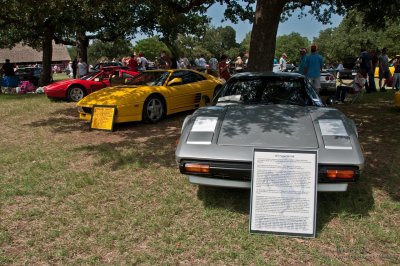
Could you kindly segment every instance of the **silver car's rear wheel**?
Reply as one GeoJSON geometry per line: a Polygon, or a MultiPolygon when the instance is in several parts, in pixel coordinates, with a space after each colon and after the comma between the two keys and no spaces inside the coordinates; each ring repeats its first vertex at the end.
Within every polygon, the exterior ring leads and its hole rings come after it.
{"type": "Polygon", "coordinates": [[[80,87],[76,86],[72,86],[68,91],[68,95],[67,96],[68,100],[76,102],[80,101],[85,95],[85,91],[80,87]]]}
{"type": "Polygon", "coordinates": [[[146,100],[143,107],[143,112],[142,117],[144,122],[149,123],[155,123],[161,120],[165,114],[165,109],[163,100],[158,96],[152,96],[147,99],[146,100]]]}

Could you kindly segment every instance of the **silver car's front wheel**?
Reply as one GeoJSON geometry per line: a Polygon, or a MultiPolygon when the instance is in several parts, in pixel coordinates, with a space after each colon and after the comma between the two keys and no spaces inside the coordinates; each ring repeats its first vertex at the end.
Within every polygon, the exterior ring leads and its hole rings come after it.
{"type": "Polygon", "coordinates": [[[165,113],[165,109],[163,101],[159,96],[150,96],[145,102],[143,108],[143,112],[142,117],[143,115],[143,121],[147,123],[154,123],[160,121],[163,117],[165,113]]]}
{"type": "Polygon", "coordinates": [[[72,86],[68,91],[68,95],[67,96],[68,100],[76,102],[80,101],[85,95],[85,94],[84,90],[80,87],[76,86],[72,86]]]}

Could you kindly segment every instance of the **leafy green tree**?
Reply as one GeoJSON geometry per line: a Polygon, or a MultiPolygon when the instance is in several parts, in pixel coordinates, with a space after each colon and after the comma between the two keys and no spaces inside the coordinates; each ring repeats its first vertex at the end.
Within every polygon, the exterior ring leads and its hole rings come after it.
{"type": "Polygon", "coordinates": [[[304,47],[305,48],[309,47],[310,42],[309,41],[307,37],[303,37],[298,33],[292,33],[288,35],[286,35],[278,36],[276,42],[276,50],[275,57],[278,58],[284,53],[286,53],[288,62],[296,64],[298,64],[299,56],[299,49],[304,47]]]}
{"type": "Polygon", "coordinates": [[[359,55],[361,48],[367,48],[367,50],[380,50],[384,47],[388,47],[388,55],[393,56],[399,54],[400,50],[398,47],[398,36],[400,36],[400,29],[397,24],[394,24],[392,19],[387,19],[385,27],[378,29],[371,27],[365,24],[365,20],[359,12],[355,10],[348,13],[337,28],[332,28],[321,31],[318,37],[314,41],[318,46],[320,51],[324,56],[328,64],[341,61],[346,57],[350,56],[354,57],[359,55]]]}
{"type": "Polygon", "coordinates": [[[45,85],[49,83],[51,79],[52,43],[55,32],[59,32],[61,36],[65,36],[69,26],[63,22],[71,20],[70,13],[68,12],[69,1],[64,0],[44,1],[35,0],[27,1],[9,0],[0,2],[0,6],[6,8],[8,12],[0,12],[0,47],[11,47],[21,42],[43,52],[43,56],[42,65],[43,69],[40,80],[40,85],[45,85]],[[67,12],[59,12],[64,9],[67,12]]]}
{"type": "Polygon", "coordinates": [[[95,3],[96,8],[93,8],[94,2],[90,0],[73,1],[65,0],[33,0],[27,1],[9,0],[0,2],[0,6],[7,7],[7,12],[1,12],[0,17],[0,47],[9,47],[21,42],[43,51],[43,58],[42,63],[43,69],[40,84],[43,85],[49,84],[51,77],[52,45],[53,41],[69,45],[76,45],[78,55],[87,61],[87,49],[90,39],[97,39],[113,41],[120,37],[124,37],[135,33],[138,25],[142,22],[137,15],[138,10],[138,6],[134,5],[135,1],[117,0],[113,1],[99,0],[95,3]],[[89,35],[86,33],[94,33],[89,35]]]}
{"type": "Polygon", "coordinates": [[[142,7],[140,15],[147,21],[142,25],[146,25],[145,31],[150,32],[156,32],[160,35],[160,40],[165,43],[168,48],[175,57],[179,57],[179,51],[177,39],[180,34],[188,34],[202,36],[209,21],[206,15],[207,7],[203,5],[207,5],[214,1],[204,0],[186,1],[164,0],[144,0],[140,2],[142,7]]]}
{"type": "Polygon", "coordinates": [[[241,50],[248,51],[250,50],[251,33],[251,31],[247,33],[245,37],[240,44],[241,50]]]}
{"type": "Polygon", "coordinates": [[[339,61],[338,58],[340,51],[339,51],[337,46],[335,46],[336,42],[335,37],[336,37],[335,32],[336,28],[329,28],[319,32],[319,36],[316,38],[314,38],[313,43],[317,44],[319,53],[324,57],[324,61],[327,65],[328,64],[334,63],[339,61]]]}
{"type": "Polygon", "coordinates": [[[101,58],[105,58],[110,61],[114,58],[120,58],[131,55],[133,51],[133,47],[131,43],[127,40],[122,39],[118,39],[113,42],[105,42],[98,40],[93,41],[93,43],[89,46],[88,51],[88,62],[92,64],[97,63],[101,58]]]}
{"type": "Polygon", "coordinates": [[[230,25],[225,27],[209,28],[205,31],[204,37],[201,43],[204,48],[212,55],[218,57],[225,53],[229,50],[233,48],[237,48],[240,46],[236,42],[236,32],[230,25]]]}
{"type": "Polygon", "coordinates": [[[160,41],[158,36],[156,36],[138,41],[134,47],[134,50],[138,53],[140,52],[144,53],[145,57],[150,60],[154,60],[155,58],[160,56],[160,52],[162,51],[166,51],[170,53],[167,47],[164,43],[160,41]]]}

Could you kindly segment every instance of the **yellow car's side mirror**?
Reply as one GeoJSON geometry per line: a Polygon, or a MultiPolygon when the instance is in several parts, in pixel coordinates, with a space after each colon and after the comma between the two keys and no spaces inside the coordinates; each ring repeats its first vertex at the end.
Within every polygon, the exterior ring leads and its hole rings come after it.
{"type": "Polygon", "coordinates": [[[182,78],[174,78],[170,81],[169,81],[167,85],[170,86],[175,85],[179,85],[183,83],[183,82],[182,78]]]}

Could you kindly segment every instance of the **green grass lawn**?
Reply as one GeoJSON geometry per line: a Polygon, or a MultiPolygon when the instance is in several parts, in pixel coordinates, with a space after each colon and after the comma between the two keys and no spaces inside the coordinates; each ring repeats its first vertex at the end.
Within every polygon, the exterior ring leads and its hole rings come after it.
{"type": "Polygon", "coordinates": [[[180,174],[174,160],[175,143],[179,136],[181,124],[186,114],[172,116],[155,125],[132,123],[117,126],[115,132],[91,131],[87,123],[80,121],[74,103],[49,101],[44,95],[0,95],[0,265],[76,265],[80,264],[107,265],[143,264],[228,265],[244,264],[263,265],[313,264],[346,265],[389,265],[400,264],[400,226],[399,160],[400,112],[392,106],[393,92],[364,95],[360,104],[338,106],[356,121],[366,160],[366,168],[358,184],[353,185],[347,193],[318,193],[317,236],[314,240],[249,234],[249,191],[243,190],[200,188],[189,184],[185,176],[180,174]]]}
{"type": "Polygon", "coordinates": [[[62,80],[69,79],[69,76],[62,72],[63,73],[54,73],[53,76],[53,80],[54,82],[62,80]]]}

